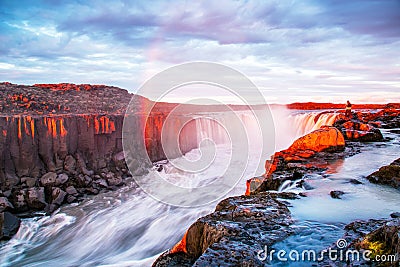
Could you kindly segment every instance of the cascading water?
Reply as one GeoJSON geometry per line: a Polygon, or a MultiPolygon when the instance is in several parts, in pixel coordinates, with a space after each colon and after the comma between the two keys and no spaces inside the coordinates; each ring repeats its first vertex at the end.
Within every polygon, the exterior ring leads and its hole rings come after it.
{"type": "MultiPolygon", "coordinates": [[[[1,266],[149,266],[158,255],[175,244],[182,236],[187,228],[198,218],[210,212],[215,208],[216,202],[196,208],[185,208],[173,207],[159,202],[146,194],[133,181],[118,190],[91,197],[81,203],[66,205],[50,216],[46,216],[24,219],[19,231],[14,238],[1,246],[0,261],[1,266]]],[[[196,131],[192,137],[198,140],[211,139],[217,143],[216,152],[215,169],[198,176],[176,169],[173,162],[165,162],[160,174],[168,181],[183,186],[193,187],[213,182],[223,171],[230,156],[231,148],[223,145],[228,137],[222,130],[208,119],[196,117],[196,131]]],[[[278,110],[274,112],[277,149],[286,148],[297,137],[323,125],[332,124],[337,115],[332,113],[322,114],[308,112],[291,114],[287,111],[278,110]]],[[[257,123],[247,112],[241,112],[240,117],[250,137],[250,152],[248,160],[249,165],[241,179],[228,195],[237,195],[245,193],[245,180],[253,176],[262,174],[262,169],[257,168],[261,150],[256,149],[259,144],[257,140],[258,133],[254,130],[257,123]]],[[[326,193],[327,187],[340,185],[347,178],[367,174],[358,170],[365,160],[363,156],[357,159],[356,170],[350,168],[344,163],[342,168],[343,172],[338,171],[338,175],[326,178],[319,177],[308,182],[314,187],[324,189],[314,191],[316,196],[326,193]]],[[[320,200],[311,196],[305,200],[301,201],[292,208],[293,215],[300,220],[321,220],[327,213],[321,213],[320,217],[314,216],[320,210],[339,206],[330,199],[317,205],[312,199],[320,200]]],[[[349,205],[362,205],[365,198],[373,196],[381,204],[389,190],[375,190],[379,187],[366,182],[361,187],[363,193],[356,193],[353,200],[346,206],[349,211],[344,219],[334,212],[338,222],[350,220],[361,214],[352,215],[349,205]]],[[[388,152],[383,149],[381,158],[366,171],[372,171],[384,163],[388,163],[394,156],[392,149],[388,152]]],[[[202,156],[197,148],[185,154],[188,159],[195,159],[202,156]]],[[[216,116],[229,121],[229,116],[214,113],[206,117],[216,116]]],[[[290,190],[294,187],[287,184],[283,190],[290,190]]],[[[358,192],[358,188],[350,188],[350,192],[358,192]]],[[[290,246],[296,243],[289,240],[286,245],[290,246]]],[[[150,181],[151,174],[158,171],[152,170],[148,176],[150,181]]],[[[376,214],[386,214],[388,210],[376,214]]],[[[268,156],[261,155],[264,161],[268,156]]],[[[326,229],[333,229],[327,225],[326,229]]],[[[333,225],[334,229],[340,228],[333,225]]]]}

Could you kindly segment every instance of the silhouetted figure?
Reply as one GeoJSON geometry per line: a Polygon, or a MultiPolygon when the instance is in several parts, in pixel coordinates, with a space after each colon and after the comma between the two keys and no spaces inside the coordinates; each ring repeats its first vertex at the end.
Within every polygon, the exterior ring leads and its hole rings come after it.
{"type": "Polygon", "coordinates": [[[345,115],[347,118],[351,118],[352,114],[351,110],[352,104],[347,100],[346,108],[345,111],[345,115]]]}

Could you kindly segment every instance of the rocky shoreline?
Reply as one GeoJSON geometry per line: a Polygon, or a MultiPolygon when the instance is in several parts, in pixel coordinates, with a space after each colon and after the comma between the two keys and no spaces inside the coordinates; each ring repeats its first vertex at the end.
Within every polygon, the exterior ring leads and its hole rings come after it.
{"type": "MultiPolygon", "coordinates": [[[[154,262],[153,266],[212,266],[265,266],[266,262],[261,261],[257,252],[262,250],[261,244],[271,246],[292,234],[290,228],[292,221],[288,206],[284,199],[291,198],[308,197],[302,193],[298,195],[291,193],[271,193],[277,191],[285,181],[297,181],[297,186],[306,188],[308,184],[302,179],[305,175],[316,173],[322,174],[330,168],[330,163],[338,159],[343,159],[359,153],[359,147],[375,141],[382,141],[383,137],[378,127],[389,129],[400,127],[400,110],[386,109],[374,113],[360,112],[354,114],[354,118],[350,119],[339,117],[333,127],[324,127],[298,139],[287,149],[276,153],[271,159],[266,161],[266,173],[262,176],[247,180],[247,189],[244,196],[231,197],[220,202],[213,213],[199,219],[189,228],[180,242],[173,248],[165,252],[154,262]]],[[[355,221],[345,227],[346,233],[344,237],[349,245],[342,249],[374,250],[376,255],[380,253],[385,254],[397,255],[395,262],[354,262],[355,266],[363,265],[384,266],[398,266],[400,253],[400,222],[398,218],[399,213],[393,213],[391,219],[363,221],[355,221]],[[380,249],[376,252],[377,245],[380,249]]],[[[382,168],[368,177],[371,182],[384,184],[398,188],[399,177],[398,173],[399,159],[390,165],[382,168]]],[[[325,259],[314,266],[349,266],[347,261],[325,259]]],[[[344,192],[338,191],[331,191],[332,198],[340,198],[344,192]]],[[[360,184],[359,180],[353,179],[349,183],[360,184]]]]}

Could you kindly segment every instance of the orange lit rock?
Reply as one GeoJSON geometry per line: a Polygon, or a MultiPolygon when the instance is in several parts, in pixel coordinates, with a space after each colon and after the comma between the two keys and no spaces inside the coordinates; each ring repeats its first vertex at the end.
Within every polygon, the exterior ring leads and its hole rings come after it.
{"type": "Polygon", "coordinates": [[[278,169],[280,169],[290,162],[302,161],[305,159],[312,157],[319,152],[332,152],[343,151],[345,146],[345,142],[343,134],[335,127],[327,126],[322,126],[321,128],[295,140],[293,144],[287,149],[276,153],[272,156],[271,160],[267,160],[265,166],[266,171],[265,176],[268,177],[278,169]]]}
{"type": "Polygon", "coordinates": [[[379,129],[376,128],[370,124],[363,123],[356,121],[352,121],[354,120],[348,121],[340,120],[335,122],[334,126],[338,128],[344,135],[345,139],[353,141],[369,142],[376,141],[382,141],[383,137],[379,129]]]}
{"type": "Polygon", "coordinates": [[[181,252],[187,253],[186,242],[187,235],[187,231],[186,231],[183,237],[170,251],[171,254],[181,252]]]}
{"type": "Polygon", "coordinates": [[[59,121],[60,125],[60,135],[61,137],[65,137],[67,135],[67,131],[64,126],[64,121],[62,117],[59,121]]]}

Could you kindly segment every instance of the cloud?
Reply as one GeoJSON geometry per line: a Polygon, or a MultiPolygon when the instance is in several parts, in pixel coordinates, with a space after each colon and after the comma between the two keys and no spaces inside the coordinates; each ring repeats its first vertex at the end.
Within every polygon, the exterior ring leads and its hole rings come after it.
{"type": "Polygon", "coordinates": [[[320,1],[314,0],[292,1],[174,1],[102,1],[98,0],[80,1],[19,1],[3,0],[0,5],[0,79],[23,83],[50,82],[78,82],[105,83],[134,89],[153,74],[173,64],[197,60],[224,63],[241,71],[255,81],[270,98],[286,101],[285,95],[304,97],[334,96],[338,91],[342,96],[349,92],[360,94],[382,90],[394,93],[400,82],[400,68],[398,64],[400,40],[400,2],[395,0],[380,1],[370,0],[341,1],[335,0],[320,1]]]}

